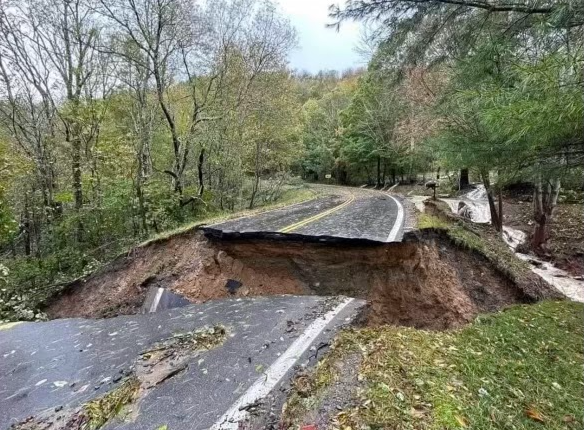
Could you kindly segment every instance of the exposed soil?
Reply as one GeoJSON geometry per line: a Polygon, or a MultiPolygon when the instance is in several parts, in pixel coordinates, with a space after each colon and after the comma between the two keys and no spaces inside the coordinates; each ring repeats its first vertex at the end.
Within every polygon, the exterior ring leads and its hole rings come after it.
{"type": "MultiPolygon", "coordinates": [[[[368,319],[370,324],[393,324],[436,329],[455,327],[468,322],[479,312],[492,311],[513,303],[533,301],[537,299],[524,292],[531,290],[513,282],[497,270],[481,255],[461,250],[437,232],[425,234],[408,233],[402,243],[369,245],[348,243],[336,244],[293,242],[280,242],[272,240],[234,240],[222,241],[207,239],[201,231],[195,230],[133,250],[132,255],[120,257],[109,266],[84,280],[73,283],[48,304],[46,311],[52,318],[71,317],[102,317],[116,314],[137,312],[150,285],[168,288],[196,302],[231,296],[247,296],[285,294],[345,295],[367,299],[370,304],[368,319]]],[[[544,289],[537,297],[554,297],[553,289],[544,289]]]]}

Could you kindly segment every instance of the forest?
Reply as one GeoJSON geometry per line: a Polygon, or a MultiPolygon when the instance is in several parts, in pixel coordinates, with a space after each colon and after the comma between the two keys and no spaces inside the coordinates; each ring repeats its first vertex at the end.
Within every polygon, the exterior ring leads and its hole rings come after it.
{"type": "Polygon", "coordinates": [[[378,186],[447,175],[460,188],[470,177],[486,186],[494,228],[502,229],[501,193],[508,185],[527,182],[533,185],[533,250],[541,249],[553,233],[549,228],[558,199],[578,199],[584,183],[584,6],[580,0],[518,0],[351,0],[330,8],[330,31],[352,19],[366,24],[364,43],[370,57],[365,68],[314,73],[290,69],[287,56],[298,46],[296,31],[274,2],[259,0],[8,0],[0,2],[0,310],[14,312],[23,320],[39,316],[35,307],[55,286],[90,272],[129,247],[163,232],[213,215],[285,201],[307,182],[378,186]]]}

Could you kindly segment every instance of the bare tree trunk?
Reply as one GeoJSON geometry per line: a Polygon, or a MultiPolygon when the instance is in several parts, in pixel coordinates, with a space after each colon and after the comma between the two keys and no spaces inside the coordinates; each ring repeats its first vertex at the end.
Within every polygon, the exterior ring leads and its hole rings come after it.
{"type": "Polygon", "coordinates": [[[537,252],[544,252],[548,241],[550,237],[550,225],[557,202],[560,189],[560,180],[556,178],[548,182],[544,188],[541,174],[538,174],[535,185],[533,202],[534,206],[534,217],[535,225],[531,243],[533,249],[537,252]]]}
{"type": "Polygon", "coordinates": [[[386,178],[387,163],[385,159],[383,164],[382,179],[382,185],[385,186],[386,178]]]}
{"type": "Polygon", "coordinates": [[[143,188],[144,178],[145,180],[144,174],[143,157],[139,153],[138,158],[139,166],[138,166],[136,178],[136,195],[138,199],[138,204],[139,214],[141,222],[142,231],[147,234],[148,228],[147,221],[145,201],[143,188]]]}
{"type": "Polygon", "coordinates": [[[24,209],[22,217],[22,224],[21,228],[24,235],[24,251],[26,256],[30,256],[32,248],[31,240],[31,223],[30,218],[29,205],[28,192],[25,193],[24,209]]]}
{"type": "MultiPolygon", "coordinates": [[[[493,194],[493,189],[490,182],[489,176],[489,172],[481,172],[481,178],[484,185],[487,193],[487,197],[490,213],[491,223],[497,232],[502,232],[502,214],[498,213],[493,194]]],[[[502,202],[501,205],[499,209],[502,209],[502,202]]],[[[501,195],[499,194],[499,195],[501,199],[501,195]]]]}
{"type": "Polygon", "coordinates": [[[469,168],[465,168],[460,170],[459,185],[459,190],[466,188],[469,186],[469,168]]]}
{"type": "Polygon", "coordinates": [[[162,111],[171,135],[174,159],[173,167],[173,171],[164,171],[167,173],[173,178],[173,189],[182,198],[183,191],[182,176],[182,170],[181,144],[174,119],[164,99],[164,87],[160,70],[159,69],[158,59],[154,59],[153,74],[155,78],[157,99],[160,107],[162,111]]]}
{"type": "Polygon", "coordinates": [[[72,136],[68,131],[66,140],[70,143],[72,152],[72,158],[71,162],[72,172],[72,186],[74,194],[74,206],[78,218],[77,225],[77,231],[76,238],[77,242],[82,242],[83,240],[84,227],[81,218],[81,212],[83,205],[82,173],[81,162],[81,141],[76,131],[72,136]]]}
{"type": "Polygon", "coordinates": [[[204,170],[205,152],[205,148],[201,148],[201,149],[198,160],[197,168],[199,187],[198,195],[201,197],[203,196],[205,186],[204,183],[204,170]]]}
{"type": "Polygon", "coordinates": [[[249,209],[253,209],[254,205],[254,201],[259,188],[260,172],[260,157],[261,145],[259,141],[256,143],[255,170],[255,174],[251,197],[250,200],[249,209]]]}
{"type": "Polygon", "coordinates": [[[503,227],[503,205],[502,190],[502,186],[498,185],[498,209],[499,221],[499,225],[502,231],[503,227]]]}
{"type": "Polygon", "coordinates": [[[381,185],[381,157],[379,156],[377,156],[377,187],[379,188],[381,185]]]}

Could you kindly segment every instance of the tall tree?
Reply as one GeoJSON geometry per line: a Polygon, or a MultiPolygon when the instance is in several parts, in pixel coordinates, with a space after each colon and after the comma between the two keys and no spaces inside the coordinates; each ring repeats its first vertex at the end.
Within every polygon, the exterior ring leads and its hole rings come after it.
{"type": "Polygon", "coordinates": [[[63,0],[56,2],[26,0],[17,2],[4,2],[0,7],[0,29],[4,37],[0,57],[4,59],[0,68],[8,98],[9,109],[3,109],[3,117],[11,122],[12,134],[24,150],[31,150],[28,155],[35,157],[43,185],[45,205],[53,208],[52,194],[54,187],[50,143],[63,136],[70,154],[71,178],[75,207],[78,214],[77,241],[83,240],[83,226],[80,213],[84,203],[82,178],[83,174],[83,152],[98,136],[99,115],[95,115],[94,104],[96,99],[104,96],[103,73],[107,68],[102,62],[99,68],[95,46],[99,37],[98,26],[95,15],[85,2],[78,0],[63,0]],[[34,124],[35,118],[39,120],[40,124],[34,124]]]}

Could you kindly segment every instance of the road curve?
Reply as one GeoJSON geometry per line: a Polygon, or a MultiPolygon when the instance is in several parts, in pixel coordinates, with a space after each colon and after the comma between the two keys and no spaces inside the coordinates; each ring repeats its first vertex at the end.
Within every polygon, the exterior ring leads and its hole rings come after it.
{"type": "Polygon", "coordinates": [[[343,187],[330,187],[329,194],[310,201],[250,216],[207,226],[206,229],[216,234],[247,234],[251,233],[290,234],[312,237],[320,237],[368,240],[387,243],[402,240],[405,215],[404,208],[398,198],[387,193],[373,190],[343,187]]]}

